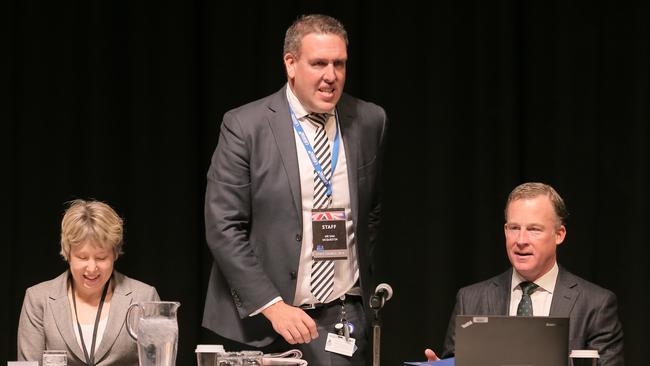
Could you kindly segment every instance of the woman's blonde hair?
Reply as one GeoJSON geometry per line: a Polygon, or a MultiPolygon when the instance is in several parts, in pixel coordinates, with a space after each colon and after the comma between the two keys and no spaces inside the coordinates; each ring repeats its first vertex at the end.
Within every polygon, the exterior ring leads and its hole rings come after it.
{"type": "Polygon", "coordinates": [[[113,251],[115,259],[122,253],[123,237],[123,220],[119,216],[108,204],[93,200],[86,200],[78,199],[70,202],[68,207],[65,212],[61,224],[61,254],[66,261],[69,261],[71,249],[89,242],[98,247],[104,249],[109,249],[113,251]]]}

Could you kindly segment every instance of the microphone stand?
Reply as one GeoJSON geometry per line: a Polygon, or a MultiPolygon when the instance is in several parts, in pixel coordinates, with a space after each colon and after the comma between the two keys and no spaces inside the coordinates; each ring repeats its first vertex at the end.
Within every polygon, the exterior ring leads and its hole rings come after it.
{"type": "Polygon", "coordinates": [[[381,321],[379,315],[379,311],[383,306],[385,301],[384,301],[383,297],[376,295],[372,295],[370,301],[370,306],[374,311],[374,317],[372,325],[373,333],[373,366],[380,366],[380,349],[381,327],[381,321]]]}

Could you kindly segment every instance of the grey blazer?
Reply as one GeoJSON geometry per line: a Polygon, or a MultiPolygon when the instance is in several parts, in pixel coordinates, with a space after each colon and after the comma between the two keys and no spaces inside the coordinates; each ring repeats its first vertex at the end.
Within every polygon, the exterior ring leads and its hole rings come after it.
{"type": "MultiPolygon", "coordinates": [[[[587,281],[575,275],[560,267],[551,305],[550,316],[570,317],[569,349],[597,349],[600,355],[599,366],[624,366],[623,343],[623,330],[617,314],[617,298],[612,292],[587,281]]],[[[497,276],[485,281],[462,288],[458,291],[455,308],[450,319],[442,357],[448,357],[454,353],[455,337],[455,315],[507,315],[509,311],[512,268],[497,276]]]]}
{"type": "MultiPolygon", "coordinates": [[[[302,236],[302,205],[299,168],[293,127],[286,95],[285,87],[269,96],[225,113],[218,141],[207,176],[205,208],[206,239],[214,259],[209,281],[202,325],[224,337],[255,346],[269,345],[277,336],[270,323],[263,315],[248,316],[279,295],[289,303],[294,299],[302,236]]],[[[337,106],[341,134],[346,154],[352,217],[357,246],[361,286],[364,296],[363,304],[368,304],[368,296],[374,288],[372,257],[379,222],[380,200],[378,177],[387,122],[386,114],[381,107],[343,94],[337,106]]]]}
{"type": "MultiPolygon", "coordinates": [[[[67,294],[68,270],[54,279],[43,282],[27,289],[20,316],[17,340],[18,360],[41,361],[43,350],[67,350],[69,366],[86,366],[83,352],[75,336],[73,317],[67,294]]],[[[154,287],[133,279],[114,271],[113,278],[115,285],[110,307],[108,321],[101,343],[96,346],[95,356],[96,366],[117,365],[138,366],[138,357],[136,344],[125,328],[125,318],[128,307],[133,303],[145,301],[158,301],[159,297],[154,287]]]]}

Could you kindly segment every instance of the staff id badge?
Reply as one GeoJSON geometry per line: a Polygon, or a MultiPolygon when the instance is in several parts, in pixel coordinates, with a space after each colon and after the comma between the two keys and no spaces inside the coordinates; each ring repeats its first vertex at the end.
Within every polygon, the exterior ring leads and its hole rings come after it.
{"type": "Polygon", "coordinates": [[[346,231],[346,217],[344,208],[329,208],[325,209],[312,209],[312,216],[313,246],[312,256],[313,260],[339,260],[348,258],[347,240],[346,231]]]}

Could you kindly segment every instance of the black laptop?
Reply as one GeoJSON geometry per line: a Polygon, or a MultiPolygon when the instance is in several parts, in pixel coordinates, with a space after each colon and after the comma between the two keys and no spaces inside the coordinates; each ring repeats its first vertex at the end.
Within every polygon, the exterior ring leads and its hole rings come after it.
{"type": "Polygon", "coordinates": [[[484,316],[459,315],[456,319],[455,342],[455,366],[568,366],[568,346],[569,318],[547,317],[484,316]]]}

